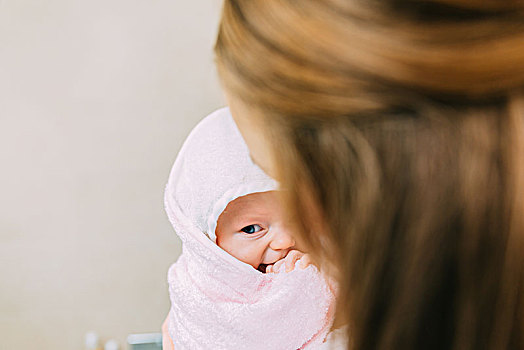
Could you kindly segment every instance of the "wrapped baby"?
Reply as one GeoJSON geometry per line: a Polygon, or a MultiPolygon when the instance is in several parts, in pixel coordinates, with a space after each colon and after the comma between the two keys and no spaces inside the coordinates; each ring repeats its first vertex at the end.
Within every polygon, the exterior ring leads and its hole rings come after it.
{"type": "Polygon", "coordinates": [[[298,250],[292,235],[286,226],[277,196],[278,184],[251,161],[247,147],[226,107],[209,115],[193,130],[185,142],[173,166],[165,192],[165,204],[168,217],[183,243],[183,252],[175,264],[169,269],[168,278],[171,306],[168,324],[169,333],[176,349],[270,349],[274,350],[317,349],[322,346],[333,322],[334,294],[326,280],[310,262],[308,255],[298,250]]]}

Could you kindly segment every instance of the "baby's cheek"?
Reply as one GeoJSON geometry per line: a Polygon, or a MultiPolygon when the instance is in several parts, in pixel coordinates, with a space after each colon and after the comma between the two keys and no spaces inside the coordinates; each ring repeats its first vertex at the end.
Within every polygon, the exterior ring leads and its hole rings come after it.
{"type": "Polygon", "coordinates": [[[258,267],[261,262],[260,255],[255,248],[256,247],[251,246],[247,245],[249,246],[238,246],[236,250],[236,254],[231,254],[234,256],[238,259],[243,262],[251,265],[256,268],[258,268],[258,267]]]}
{"type": "Polygon", "coordinates": [[[261,263],[260,258],[261,254],[258,253],[256,246],[253,242],[246,242],[240,241],[233,239],[225,240],[221,240],[217,238],[217,244],[224,250],[237,259],[243,262],[251,265],[255,268],[258,268],[259,264],[261,263]]]}

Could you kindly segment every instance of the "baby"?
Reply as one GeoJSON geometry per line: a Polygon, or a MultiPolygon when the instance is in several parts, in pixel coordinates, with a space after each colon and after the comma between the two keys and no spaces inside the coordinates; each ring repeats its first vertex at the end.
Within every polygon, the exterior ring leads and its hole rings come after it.
{"type": "Polygon", "coordinates": [[[277,196],[277,183],[251,161],[248,150],[228,110],[221,109],[208,116],[193,130],[182,148],[172,169],[165,193],[166,213],[183,243],[183,252],[175,264],[169,269],[168,278],[171,306],[168,324],[169,332],[176,349],[273,349],[278,350],[315,349],[321,346],[332,324],[334,296],[325,279],[310,262],[308,255],[299,251],[283,219],[277,196]]]}
{"type": "Polygon", "coordinates": [[[264,273],[279,272],[285,267],[285,271],[290,271],[295,267],[295,263],[298,259],[300,268],[304,268],[310,265],[310,257],[295,249],[295,242],[284,223],[281,215],[282,211],[279,205],[277,195],[274,191],[270,192],[253,193],[233,200],[219,216],[216,231],[216,244],[239,260],[248,264],[264,273]]]}

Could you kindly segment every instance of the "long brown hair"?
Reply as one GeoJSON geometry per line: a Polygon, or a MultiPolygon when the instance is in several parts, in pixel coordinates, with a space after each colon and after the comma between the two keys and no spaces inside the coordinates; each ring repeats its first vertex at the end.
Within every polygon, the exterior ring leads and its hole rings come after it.
{"type": "Polygon", "coordinates": [[[225,0],[216,49],[217,68],[226,90],[252,108],[266,122],[280,181],[287,190],[284,201],[301,237],[320,261],[334,261],[341,288],[337,312],[349,325],[350,349],[524,349],[524,2],[516,0],[382,0],[225,0]]]}

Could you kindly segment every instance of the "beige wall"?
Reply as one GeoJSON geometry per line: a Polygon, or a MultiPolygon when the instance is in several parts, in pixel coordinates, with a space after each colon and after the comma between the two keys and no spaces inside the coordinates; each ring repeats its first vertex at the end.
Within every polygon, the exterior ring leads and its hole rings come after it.
{"type": "Polygon", "coordinates": [[[180,244],[164,214],[162,196],[169,170],[184,138],[199,119],[223,104],[212,61],[212,49],[220,8],[220,0],[195,1],[167,0],[0,0],[0,345],[0,349],[82,349],[85,331],[94,330],[105,338],[116,338],[122,343],[129,332],[157,332],[169,306],[165,277],[167,269],[180,252],[180,244]]]}

